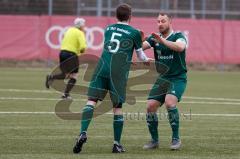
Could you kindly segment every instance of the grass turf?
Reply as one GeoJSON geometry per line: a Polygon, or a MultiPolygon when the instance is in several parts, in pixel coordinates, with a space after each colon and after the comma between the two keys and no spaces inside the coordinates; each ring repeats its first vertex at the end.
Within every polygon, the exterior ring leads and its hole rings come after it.
{"type": "MultiPolygon", "coordinates": [[[[127,116],[124,127],[122,142],[128,152],[121,154],[111,154],[113,136],[112,123],[112,115],[105,114],[94,119],[89,128],[88,135],[88,143],[85,145],[81,154],[77,155],[72,154],[72,148],[75,141],[75,137],[79,132],[80,122],[76,120],[63,120],[57,117],[54,113],[55,105],[58,101],[60,94],[52,90],[46,91],[44,87],[45,76],[50,70],[37,69],[1,68],[0,91],[0,158],[60,158],[64,159],[77,158],[166,158],[170,159],[181,158],[197,159],[200,158],[240,158],[240,131],[239,122],[240,116],[233,116],[232,114],[240,114],[240,84],[239,86],[240,73],[236,72],[211,72],[189,71],[188,86],[184,97],[202,97],[202,99],[194,98],[183,98],[183,101],[178,105],[181,113],[181,137],[183,145],[181,151],[170,151],[169,147],[171,132],[168,122],[165,115],[165,108],[161,108],[161,118],[159,122],[160,148],[152,151],[146,151],[142,150],[143,144],[149,140],[149,133],[148,133],[144,115],[136,116],[127,116]],[[49,114],[15,114],[9,112],[53,112],[49,114]],[[217,116],[207,116],[207,114],[214,114],[217,116]],[[190,117],[183,114],[192,114],[190,117]]],[[[147,95],[141,95],[134,106],[125,104],[124,108],[124,112],[133,113],[145,113],[145,99],[147,95]]],[[[74,95],[74,99],[81,99],[74,102],[71,106],[71,110],[79,112],[85,103],[86,97],[77,95],[74,95]]]]}

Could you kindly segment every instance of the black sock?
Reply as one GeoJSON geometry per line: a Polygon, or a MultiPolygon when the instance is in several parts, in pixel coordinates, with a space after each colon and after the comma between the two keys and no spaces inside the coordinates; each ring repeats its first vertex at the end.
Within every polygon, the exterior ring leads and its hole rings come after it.
{"type": "Polygon", "coordinates": [[[50,78],[54,80],[55,79],[60,79],[58,80],[62,79],[65,79],[65,74],[64,73],[60,73],[60,74],[51,75],[50,78]]]}
{"type": "Polygon", "coordinates": [[[72,89],[74,86],[76,82],[76,79],[72,78],[70,78],[66,87],[64,94],[70,95],[69,94],[69,93],[72,89]]]}

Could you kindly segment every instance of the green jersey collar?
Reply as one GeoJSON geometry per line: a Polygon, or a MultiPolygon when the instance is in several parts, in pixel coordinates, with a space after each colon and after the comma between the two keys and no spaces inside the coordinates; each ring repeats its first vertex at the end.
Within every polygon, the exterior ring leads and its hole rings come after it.
{"type": "Polygon", "coordinates": [[[130,25],[126,22],[117,22],[117,24],[130,25]]]}
{"type": "MultiPolygon", "coordinates": [[[[165,38],[163,39],[167,39],[175,32],[172,30],[169,35],[165,38]]],[[[161,37],[163,37],[162,34],[161,35],[160,33],[161,37]]]]}

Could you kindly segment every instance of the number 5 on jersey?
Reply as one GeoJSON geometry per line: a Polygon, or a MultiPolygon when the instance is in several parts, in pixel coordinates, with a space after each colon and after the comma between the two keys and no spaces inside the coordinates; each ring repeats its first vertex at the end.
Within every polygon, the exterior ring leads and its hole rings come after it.
{"type": "Polygon", "coordinates": [[[118,38],[117,40],[117,37],[121,37],[122,35],[122,34],[114,32],[113,31],[110,41],[110,45],[108,47],[109,52],[114,53],[116,53],[118,50],[120,46],[120,42],[118,38]]]}

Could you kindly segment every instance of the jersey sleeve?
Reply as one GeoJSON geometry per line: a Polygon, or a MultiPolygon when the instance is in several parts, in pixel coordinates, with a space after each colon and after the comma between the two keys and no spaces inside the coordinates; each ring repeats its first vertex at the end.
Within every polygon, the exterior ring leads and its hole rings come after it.
{"type": "Polygon", "coordinates": [[[137,29],[135,33],[134,40],[133,38],[135,50],[137,50],[141,48],[142,48],[142,41],[141,34],[137,29]]]}
{"type": "Polygon", "coordinates": [[[187,45],[188,42],[186,37],[183,33],[179,32],[177,33],[176,34],[176,41],[175,39],[176,42],[179,41],[183,42],[187,45]]]}
{"type": "Polygon", "coordinates": [[[80,48],[79,46],[80,51],[86,49],[87,47],[85,35],[83,32],[80,32],[78,39],[79,41],[80,46],[79,44],[80,48]]]}
{"type": "Polygon", "coordinates": [[[148,46],[154,47],[155,43],[152,39],[153,39],[153,36],[151,35],[147,37],[149,38],[146,39],[146,42],[150,45],[148,46]]]}

